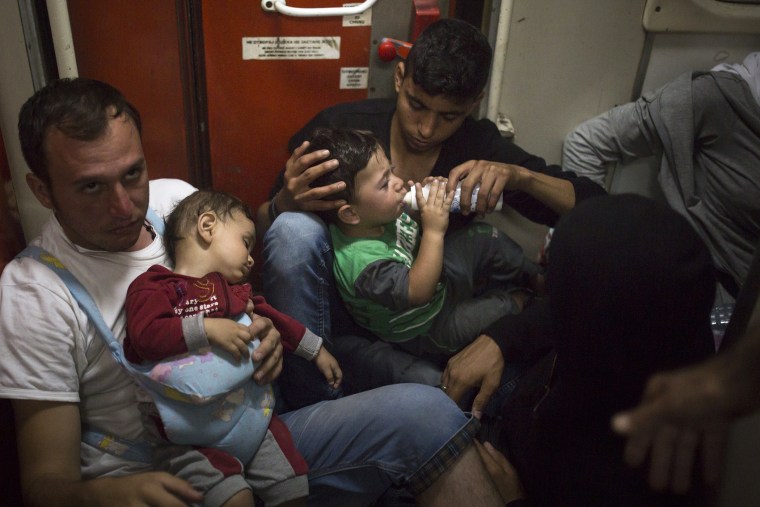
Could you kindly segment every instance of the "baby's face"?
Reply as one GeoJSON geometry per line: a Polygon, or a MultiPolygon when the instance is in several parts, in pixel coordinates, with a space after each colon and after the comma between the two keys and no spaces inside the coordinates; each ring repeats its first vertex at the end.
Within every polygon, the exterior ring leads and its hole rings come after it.
{"type": "Polygon", "coordinates": [[[243,281],[247,276],[254,263],[251,252],[255,242],[255,226],[252,220],[246,217],[244,213],[237,211],[219,222],[210,247],[208,251],[214,265],[214,271],[218,271],[229,283],[237,283],[243,281]]]}
{"type": "Polygon", "coordinates": [[[407,190],[402,179],[395,175],[394,170],[382,149],[378,149],[365,168],[356,175],[356,189],[354,201],[352,206],[364,225],[370,226],[387,224],[393,221],[402,213],[404,205],[403,200],[407,190]]]}

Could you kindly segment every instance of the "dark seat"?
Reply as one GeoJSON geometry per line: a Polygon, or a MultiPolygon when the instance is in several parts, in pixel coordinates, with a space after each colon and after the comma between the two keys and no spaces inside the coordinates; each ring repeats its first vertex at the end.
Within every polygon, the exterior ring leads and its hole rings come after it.
{"type": "Polygon", "coordinates": [[[18,463],[14,418],[11,404],[9,400],[5,399],[0,399],[0,504],[11,506],[21,506],[22,504],[18,463]]]}

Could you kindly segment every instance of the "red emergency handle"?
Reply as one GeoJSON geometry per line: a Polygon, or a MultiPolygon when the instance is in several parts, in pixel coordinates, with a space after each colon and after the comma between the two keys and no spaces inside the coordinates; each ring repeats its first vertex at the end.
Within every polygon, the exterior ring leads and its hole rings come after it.
{"type": "Polygon", "coordinates": [[[382,61],[389,62],[398,56],[405,59],[408,55],[409,51],[412,47],[411,43],[390,38],[383,38],[378,46],[378,56],[382,61]]]}

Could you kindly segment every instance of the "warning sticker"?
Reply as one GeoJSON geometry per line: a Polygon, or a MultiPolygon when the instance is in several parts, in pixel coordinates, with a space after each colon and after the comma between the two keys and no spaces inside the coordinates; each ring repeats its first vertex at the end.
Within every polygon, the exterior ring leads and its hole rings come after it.
{"type": "Polygon", "coordinates": [[[341,38],[337,36],[332,37],[244,37],[242,40],[244,60],[299,60],[322,59],[339,59],[341,38]]]}
{"type": "Polygon", "coordinates": [[[369,67],[345,67],[340,69],[340,89],[366,89],[368,86],[368,79],[369,67]]]}

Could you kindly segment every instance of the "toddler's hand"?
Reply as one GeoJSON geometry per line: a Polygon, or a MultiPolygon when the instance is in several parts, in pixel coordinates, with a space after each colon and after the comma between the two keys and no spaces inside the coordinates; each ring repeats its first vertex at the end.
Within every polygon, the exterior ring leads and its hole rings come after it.
{"type": "Polygon", "coordinates": [[[214,345],[228,352],[239,362],[242,358],[249,359],[249,354],[248,344],[253,338],[248,326],[240,324],[233,320],[225,318],[204,318],[204,328],[210,344],[214,345]]]}
{"type": "Polygon", "coordinates": [[[420,210],[423,232],[430,231],[444,233],[448,226],[451,204],[453,200],[454,192],[446,190],[446,178],[435,178],[430,184],[430,190],[426,200],[423,194],[420,183],[415,184],[415,189],[418,206],[420,210]]]}
{"type": "Polygon", "coordinates": [[[318,369],[325,377],[328,383],[333,389],[337,389],[340,385],[342,380],[342,372],[336,359],[322,346],[314,360],[315,363],[318,369]]]}

